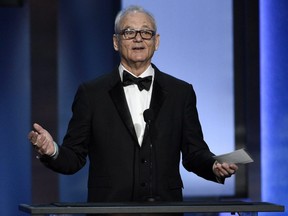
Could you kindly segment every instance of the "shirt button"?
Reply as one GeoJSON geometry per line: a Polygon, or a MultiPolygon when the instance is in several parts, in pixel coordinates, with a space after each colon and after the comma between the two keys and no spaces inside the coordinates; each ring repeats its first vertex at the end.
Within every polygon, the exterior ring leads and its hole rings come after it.
{"type": "Polygon", "coordinates": [[[148,162],[147,160],[143,158],[143,159],[140,161],[144,164],[148,162]]]}

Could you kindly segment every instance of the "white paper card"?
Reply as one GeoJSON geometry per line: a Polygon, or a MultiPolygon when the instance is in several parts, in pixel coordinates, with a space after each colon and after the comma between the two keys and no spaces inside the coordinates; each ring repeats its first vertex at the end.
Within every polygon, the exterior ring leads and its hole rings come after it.
{"type": "Polygon", "coordinates": [[[254,161],[244,149],[240,149],[235,151],[234,151],[230,153],[220,155],[216,156],[214,156],[214,160],[215,159],[220,163],[226,162],[227,163],[244,164],[254,162],[254,161]]]}

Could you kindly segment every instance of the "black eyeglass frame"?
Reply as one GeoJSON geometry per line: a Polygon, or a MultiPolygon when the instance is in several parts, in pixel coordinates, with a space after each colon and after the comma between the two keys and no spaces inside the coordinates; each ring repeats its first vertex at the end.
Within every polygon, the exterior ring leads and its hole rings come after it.
{"type": "Polygon", "coordinates": [[[127,28],[129,29],[124,29],[119,32],[118,35],[124,36],[123,37],[123,39],[128,40],[136,38],[138,34],[139,33],[142,39],[145,40],[150,40],[156,35],[156,31],[148,29],[142,29],[138,30],[134,29],[131,29],[127,28]],[[125,31],[126,33],[127,31],[132,32],[134,32],[135,35],[132,37],[128,37],[125,35],[125,31]],[[150,37],[146,37],[144,36],[143,38],[144,33],[147,33],[148,31],[151,35],[151,37],[149,36],[150,37]]]}

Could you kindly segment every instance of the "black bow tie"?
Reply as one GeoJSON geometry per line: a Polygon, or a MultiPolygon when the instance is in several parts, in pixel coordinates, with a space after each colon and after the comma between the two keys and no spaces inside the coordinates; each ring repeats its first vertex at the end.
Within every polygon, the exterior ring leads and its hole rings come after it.
{"type": "Polygon", "coordinates": [[[131,75],[131,74],[124,70],[123,73],[123,82],[122,82],[124,87],[130,85],[135,84],[137,85],[139,90],[142,91],[144,89],[148,91],[150,88],[152,80],[152,76],[148,76],[143,78],[139,77],[138,78],[131,75]]]}

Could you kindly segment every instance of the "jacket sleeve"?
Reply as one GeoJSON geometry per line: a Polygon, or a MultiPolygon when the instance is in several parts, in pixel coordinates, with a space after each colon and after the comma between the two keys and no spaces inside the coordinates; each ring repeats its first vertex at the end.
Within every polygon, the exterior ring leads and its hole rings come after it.
{"type": "Polygon", "coordinates": [[[56,158],[46,157],[41,157],[40,160],[49,168],[57,172],[64,174],[73,174],[82,168],[86,164],[86,160],[88,149],[88,145],[90,134],[91,127],[90,122],[91,117],[91,112],[87,95],[85,91],[85,88],[82,84],[78,89],[77,93],[76,93],[72,107],[72,117],[69,123],[67,132],[63,140],[63,144],[59,146],[59,151],[56,158]]]}
{"type": "Polygon", "coordinates": [[[210,150],[208,146],[204,140],[201,125],[199,121],[198,112],[196,106],[196,96],[192,86],[191,84],[188,92],[185,103],[183,119],[183,126],[182,157],[182,163],[186,170],[193,172],[199,176],[212,181],[217,181],[212,169],[215,159],[213,158],[214,154],[210,150]]]}

